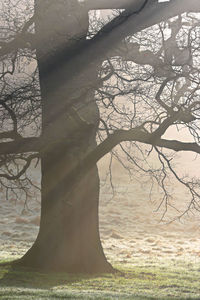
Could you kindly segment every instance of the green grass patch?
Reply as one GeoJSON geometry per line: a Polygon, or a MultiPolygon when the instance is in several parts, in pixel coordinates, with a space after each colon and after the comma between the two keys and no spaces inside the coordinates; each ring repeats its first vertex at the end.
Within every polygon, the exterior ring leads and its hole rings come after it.
{"type": "Polygon", "coordinates": [[[123,264],[113,265],[123,273],[111,274],[103,274],[100,276],[72,275],[65,273],[52,273],[48,274],[35,272],[30,272],[24,269],[14,269],[10,266],[0,265],[0,299],[7,300],[24,299],[28,300],[33,299],[106,299],[135,299],[139,300],[146,299],[148,300],[153,299],[200,299],[200,265],[196,262],[188,262],[176,260],[166,261],[159,260],[155,261],[145,260],[135,261],[130,264],[123,264]]]}

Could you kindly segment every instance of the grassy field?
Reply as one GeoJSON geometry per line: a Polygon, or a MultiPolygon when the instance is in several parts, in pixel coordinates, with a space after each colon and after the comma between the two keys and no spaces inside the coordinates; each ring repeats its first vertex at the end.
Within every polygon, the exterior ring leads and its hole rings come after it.
{"type": "Polygon", "coordinates": [[[20,299],[28,300],[33,299],[114,299],[150,299],[200,299],[200,267],[199,262],[187,262],[176,259],[170,261],[158,260],[148,260],[134,261],[131,264],[123,263],[117,265],[113,263],[116,268],[122,272],[113,275],[107,274],[95,276],[89,276],[83,275],[75,276],[64,273],[56,274],[53,273],[49,274],[30,272],[26,270],[14,270],[9,266],[0,265],[0,299],[4,300],[9,299],[11,300],[20,299]]]}

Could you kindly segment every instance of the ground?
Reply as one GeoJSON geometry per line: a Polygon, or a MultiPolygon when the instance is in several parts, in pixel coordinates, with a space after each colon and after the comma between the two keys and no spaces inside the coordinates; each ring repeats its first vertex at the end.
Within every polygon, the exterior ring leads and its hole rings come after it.
{"type": "MultiPolygon", "coordinates": [[[[101,165],[100,229],[103,246],[107,257],[115,267],[123,271],[125,275],[119,274],[114,277],[110,275],[100,278],[85,278],[72,280],[63,275],[46,279],[44,274],[38,276],[44,276],[42,285],[36,275],[17,275],[18,281],[13,283],[14,274],[7,268],[1,269],[0,282],[4,283],[0,293],[0,299],[58,299],[66,298],[77,299],[137,299],[200,299],[200,231],[199,222],[200,216],[197,214],[183,218],[181,222],[175,222],[167,225],[160,222],[161,212],[155,212],[159,194],[156,188],[153,192],[150,201],[149,192],[150,184],[144,180],[142,185],[134,178],[131,182],[118,166],[114,164],[114,174],[115,192],[114,194],[105,181],[106,173],[101,165]],[[19,287],[20,283],[24,284],[24,291],[19,287]],[[13,290],[16,297],[13,296],[13,290]],[[26,295],[32,295],[30,298],[26,295]]],[[[21,256],[31,245],[38,231],[39,219],[39,199],[29,201],[28,208],[24,208],[24,200],[16,202],[14,198],[8,201],[3,198],[0,204],[0,260],[7,260],[21,256]]],[[[179,185],[175,191],[180,210],[185,205],[183,200],[186,194],[179,185]]],[[[35,181],[39,181],[39,174],[35,171],[35,181]]]]}

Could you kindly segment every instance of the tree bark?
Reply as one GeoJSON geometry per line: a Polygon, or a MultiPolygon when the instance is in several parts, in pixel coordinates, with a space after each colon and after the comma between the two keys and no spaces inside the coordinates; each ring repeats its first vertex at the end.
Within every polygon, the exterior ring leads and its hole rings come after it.
{"type": "Polygon", "coordinates": [[[21,260],[21,265],[29,267],[36,268],[40,270],[63,271],[81,273],[95,273],[112,272],[113,270],[111,266],[107,261],[103,252],[99,235],[98,220],[99,188],[99,178],[96,166],[78,182],[75,187],[71,190],[67,183],[63,184],[62,178],[70,169],[70,165],[74,164],[81,151],[73,149],[71,153],[62,147],[56,147],[52,153],[45,154],[42,160],[42,198],[41,221],[39,233],[37,239],[32,247],[21,260]]]}
{"type": "Polygon", "coordinates": [[[94,100],[94,90],[86,90],[84,96],[80,96],[87,83],[93,76],[97,76],[97,70],[86,78],[82,78],[73,85],[68,83],[70,76],[76,70],[76,66],[69,70],[65,67],[52,70],[48,74],[49,63],[59,61],[59,53],[63,47],[71,49],[78,46],[86,36],[88,28],[88,18],[87,11],[79,16],[80,9],[78,1],[73,0],[67,1],[60,0],[56,1],[37,0],[35,6],[37,16],[36,25],[36,33],[38,37],[37,57],[39,69],[42,101],[42,135],[47,141],[51,141],[41,154],[42,181],[41,186],[42,190],[41,195],[42,200],[41,207],[41,220],[39,234],[34,244],[19,262],[20,265],[41,270],[60,271],[83,273],[113,272],[113,268],[107,261],[103,251],[99,235],[98,216],[99,194],[99,180],[98,171],[96,166],[91,169],[78,181],[76,180],[74,185],[63,180],[81,161],[90,151],[96,147],[96,132],[99,118],[98,109],[94,100]],[[80,28],[80,16],[84,19],[85,28],[80,28]],[[60,85],[60,78],[65,78],[65,85],[60,85]]]}

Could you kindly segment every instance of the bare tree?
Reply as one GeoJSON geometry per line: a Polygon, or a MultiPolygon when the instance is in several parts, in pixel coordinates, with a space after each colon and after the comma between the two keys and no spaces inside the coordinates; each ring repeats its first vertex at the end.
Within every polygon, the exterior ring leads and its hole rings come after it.
{"type": "Polygon", "coordinates": [[[137,171],[148,173],[163,188],[166,210],[169,204],[169,195],[165,183],[168,173],[172,173],[176,179],[188,188],[191,194],[190,207],[198,209],[199,185],[197,180],[187,181],[179,176],[172,165],[171,157],[162,149],[200,153],[199,138],[199,28],[198,1],[175,0],[168,2],[128,0],[123,2],[117,0],[107,1],[93,1],[61,0],[57,1],[37,0],[33,5],[13,0],[8,0],[1,3],[2,9],[2,36],[0,41],[1,73],[0,77],[1,99],[1,146],[0,150],[2,171],[0,175],[2,186],[14,192],[17,187],[24,189],[25,194],[32,180],[25,173],[35,159],[41,159],[41,220],[39,234],[34,244],[22,258],[15,263],[25,266],[47,270],[75,272],[112,272],[113,268],[106,260],[99,237],[98,222],[99,179],[96,164],[104,155],[111,151],[121,160],[114,147],[119,145],[132,167],[137,171]],[[174,140],[162,138],[171,126],[186,127],[193,138],[193,142],[174,140]],[[102,19],[93,18],[89,19],[90,11],[99,9],[112,9],[112,17],[106,22],[102,19]],[[148,166],[146,158],[152,151],[156,151],[161,167],[154,169],[148,166]],[[149,145],[145,150],[140,144],[149,145]]]}

